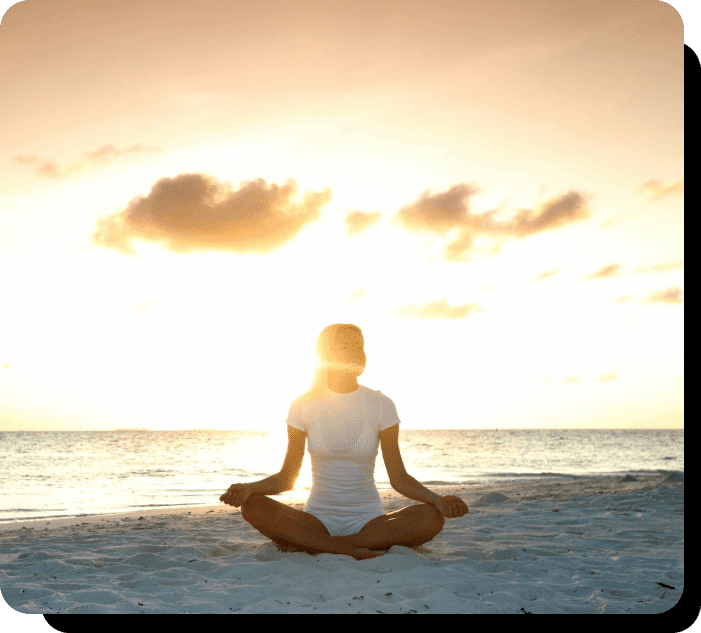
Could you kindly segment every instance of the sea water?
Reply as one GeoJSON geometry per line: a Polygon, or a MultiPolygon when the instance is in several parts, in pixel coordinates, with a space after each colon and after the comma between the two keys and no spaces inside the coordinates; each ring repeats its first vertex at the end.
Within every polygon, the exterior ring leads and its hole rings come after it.
{"type": "MultiPolygon", "coordinates": [[[[0,432],[0,522],[108,514],[153,509],[216,505],[229,484],[257,481],[280,471],[286,451],[286,434],[261,431],[141,431],[113,431],[0,432]]],[[[407,472],[428,487],[436,486],[587,477],[684,471],[684,430],[403,430],[400,434],[400,448],[407,472]]],[[[284,502],[305,501],[311,486],[310,454],[305,453],[303,467],[294,490],[275,497],[284,502]]],[[[374,473],[378,491],[391,488],[379,449],[374,473]]]]}

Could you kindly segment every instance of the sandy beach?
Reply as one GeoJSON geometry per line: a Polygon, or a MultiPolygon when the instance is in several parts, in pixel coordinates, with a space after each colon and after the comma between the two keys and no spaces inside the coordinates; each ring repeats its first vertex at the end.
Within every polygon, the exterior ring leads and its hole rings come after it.
{"type": "MultiPolygon", "coordinates": [[[[239,511],[222,504],[209,507],[9,524],[0,527],[0,583],[4,600],[20,613],[380,613],[384,614],[461,613],[666,613],[678,603],[684,588],[684,475],[674,473],[640,477],[573,478],[562,482],[505,484],[486,486],[430,487],[440,494],[457,494],[467,502],[470,513],[458,519],[447,519],[443,531],[420,550],[394,546],[385,556],[359,561],[345,555],[285,553],[242,520],[239,511]]],[[[381,493],[386,512],[415,503],[392,491],[381,493]]]]}

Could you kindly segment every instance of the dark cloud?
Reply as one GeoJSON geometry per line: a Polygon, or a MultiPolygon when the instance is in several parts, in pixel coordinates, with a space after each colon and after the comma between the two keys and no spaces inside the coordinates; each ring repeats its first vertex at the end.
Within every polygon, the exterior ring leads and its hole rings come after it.
{"type": "Polygon", "coordinates": [[[96,163],[107,164],[113,159],[123,155],[147,152],[160,152],[160,149],[139,144],[119,150],[112,144],[104,146],[97,150],[83,153],[82,161],[72,163],[66,167],[62,168],[54,161],[50,159],[40,159],[35,155],[15,156],[12,160],[21,165],[37,165],[35,172],[39,177],[54,178],[62,178],[76,172],[81,171],[96,163]]]}
{"type": "Polygon", "coordinates": [[[216,250],[244,253],[265,253],[280,247],[291,240],[304,226],[317,220],[321,213],[320,208],[332,198],[329,188],[319,192],[306,192],[300,203],[293,200],[297,192],[297,183],[289,179],[282,187],[275,184],[268,185],[261,179],[245,182],[236,191],[227,183],[221,183],[204,174],[182,174],[172,178],[164,178],[156,181],[148,195],[134,198],[125,209],[107,217],[100,217],[93,239],[95,243],[133,254],[132,240],[136,238],[158,243],[173,251],[216,250]]]}
{"type": "Polygon", "coordinates": [[[395,313],[401,316],[412,318],[432,319],[433,318],[458,319],[466,317],[475,312],[482,312],[483,310],[476,303],[466,304],[458,306],[450,306],[446,299],[436,301],[420,306],[411,306],[399,307],[395,309],[395,313]]]}
{"type": "Polygon", "coordinates": [[[655,291],[648,296],[649,297],[643,301],[650,303],[657,303],[684,304],[684,291],[680,288],[672,287],[665,290],[655,291]]]}
{"type": "Polygon", "coordinates": [[[543,204],[538,211],[522,210],[511,223],[510,233],[516,236],[521,237],[546,230],[557,228],[569,223],[589,217],[589,213],[585,205],[586,201],[584,196],[577,192],[571,191],[543,204]]]}
{"type": "Polygon", "coordinates": [[[639,187],[638,192],[644,194],[648,194],[651,201],[656,201],[662,198],[672,195],[684,196],[684,178],[682,178],[670,185],[664,185],[664,180],[652,180],[648,181],[639,187]]]}
{"type": "Polygon", "coordinates": [[[443,236],[455,228],[472,228],[484,230],[493,225],[492,212],[480,215],[471,215],[469,211],[469,198],[480,191],[477,187],[466,184],[452,186],[448,191],[431,195],[426,191],[414,204],[403,207],[399,210],[395,217],[398,222],[407,229],[419,232],[432,232],[443,236]]]}
{"type": "Polygon", "coordinates": [[[359,211],[355,211],[348,214],[345,219],[347,235],[357,235],[363,233],[368,228],[379,220],[382,214],[378,213],[370,213],[359,211]]]}
{"type": "Polygon", "coordinates": [[[556,228],[575,221],[589,217],[585,198],[582,194],[572,191],[549,200],[535,210],[522,209],[509,219],[500,219],[497,215],[499,209],[477,214],[472,212],[470,206],[471,198],[481,191],[476,185],[458,184],[445,191],[432,195],[425,191],[415,203],[401,208],[394,216],[393,221],[408,230],[420,233],[431,233],[444,236],[457,231],[457,236],[446,248],[444,255],[448,261],[464,260],[474,248],[474,240],[479,237],[489,237],[498,241],[510,238],[522,238],[535,233],[556,228]]]}
{"type": "Polygon", "coordinates": [[[364,289],[356,289],[349,294],[348,298],[355,301],[355,300],[359,300],[363,298],[366,294],[366,290],[364,289]]]}
{"type": "Polygon", "coordinates": [[[9,369],[11,366],[12,365],[8,363],[4,363],[0,368],[3,369],[9,369]]]}
{"type": "Polygon", "coordinates": [[[619,274],[620,264],[617,263],[608,265],[602,268],[595,273],[585,276],[589,279],[603,278],[615,276],[619,274]]]}
{"type": "Polygon", "coordinates": [[[616,371],[612,371],[599,375],[597,379],[597,380],[603,382],[613,381],[618,379],[618,374],[616,371]]]}

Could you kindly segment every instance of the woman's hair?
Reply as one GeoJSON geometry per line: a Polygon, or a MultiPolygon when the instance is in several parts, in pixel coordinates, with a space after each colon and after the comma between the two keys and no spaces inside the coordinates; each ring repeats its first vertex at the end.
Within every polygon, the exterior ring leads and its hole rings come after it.
{"type": "Polygon", "coordinates": [[[350,329],[355,331],[362,336],[362,331],[358,326],[351,324],[333,324],[324,328],[318,336],[315,348],[318,364],[314,371],[310,390],[304,394],[304,398],[308,400],[314,400],[323,398],[326,393],[328,374],[328,363],[332,360],[331,353],[331,348],[335,344],[338,332],[343,329],[350,329]]]}

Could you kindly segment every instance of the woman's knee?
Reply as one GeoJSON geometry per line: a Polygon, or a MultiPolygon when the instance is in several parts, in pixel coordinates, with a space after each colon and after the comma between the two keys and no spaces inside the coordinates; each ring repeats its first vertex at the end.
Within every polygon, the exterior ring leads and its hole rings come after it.
{"type": "Polygon", "coordinates": [[[429,517],[429,521],[432,526],[436,531],[436,533],[440,532],[443,528],[445,521],[445,517],[436,507],[432,505],[427,504],[427,509],[426,511],[429,517]]]}
{"type": "Polygon", "coordinates": [[[268,498],[262,495],[252,495],[240,506],[240,511],[243,518],[249,523],[267,509],[269,508],[268,498]]]}

